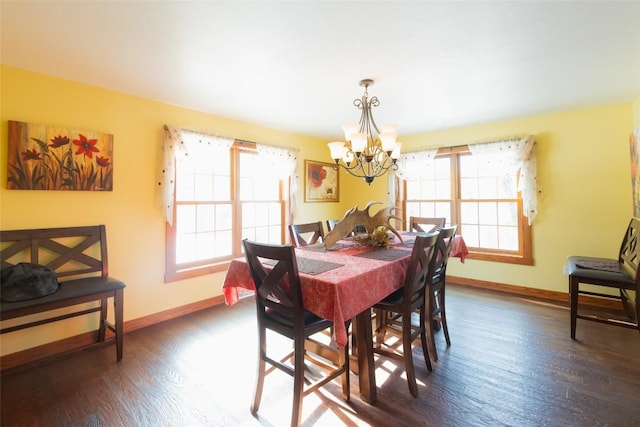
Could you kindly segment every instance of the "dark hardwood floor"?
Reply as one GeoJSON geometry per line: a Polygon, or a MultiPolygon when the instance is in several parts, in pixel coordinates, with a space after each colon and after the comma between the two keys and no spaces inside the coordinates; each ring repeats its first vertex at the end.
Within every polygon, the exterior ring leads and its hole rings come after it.
{"type": "MultiPolygon", "coordinates": [[[[338,381],[303,400],[303,425],[328,426],[504,426],[640,426],[640,334],[633,330],[578,320],[577,341],[570,340],[568,309],[522,298],[465,287],[449,286],[447,298],[448,318],[452,344],[447,350],[441,331],[436,338],[439,360],[431,374],[426,369],[418,345],[414,350],[419,390],[418,398],[411,398],[399,362],[377,359],[378,402],[374,407],[359,400],[357,378],[352,373],[352,400],[343,403],[338,381]]],[[[233,307],[220,306],[125,334],[124,359],[117,364],[112,346],[78,352],[41,367],[4,374],[1,378],[1,426],[284,426],[289,425],[292,379],[277,371],[268,376],[258,419],[249,414],[256,364],[255,318],[253,300],[246,300],[233,307]]]]}

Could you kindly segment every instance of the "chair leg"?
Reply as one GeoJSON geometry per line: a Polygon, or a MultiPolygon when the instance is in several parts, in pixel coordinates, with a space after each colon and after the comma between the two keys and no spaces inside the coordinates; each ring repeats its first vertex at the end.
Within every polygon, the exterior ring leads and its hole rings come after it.
{"type": "Polygon", "coordinates": [[[446,315],[445,298],[445,289],[444,284],[441,290],[440,289],[439,296],[440,314],[442,327],[447,345],[450,347],[451,343],[447,323],[446,315]]]}
{"type": "Polygon", "coordinates": [[[424,323],[427,325],[428,323],[428,335],[430,347],[432,351],[433,360],[436,361],[438,360],[436,347],[435,340],[435,331],[433,317],[435,310],[436,304],[434,292],[430,292],[430,294],[427,298],[428,300],[427,315],[424,323]]]}
{"type": "Polygon", "coordinates": [[[578,307],[578,295],[579,279],[569,276],[569,282],[570,304],[571,333],[571,338],[575,340],[576,332],[577,313],[578,307]]]}
{"type": "Polygon", "coordinates": [[[420,324],[422,327],[420,332],[421,342],[423,352],[423,356],[427,367],[431,373],[433,369],[431,362],[427,342],[427,335],[425,323],[425,314],[424,307],[420,314],[420,324]]]}
{"type": "Polygon", "coordinates": [[[124,332],[123,327],[123,313],[124,291],[123,289],[119,289],[115,291],[114,300],[114,317],[115,323],[116,345],[117,361],[121,360],[123,356],[123,336],[124,332]]]}
{"type": "MultiPolygon", "coordinates": [[[[100,301],[100,321],[99,325],[97,341],[102,343],[105,339],[105,334],[107,326],[108,302],[108,298],[102,298],[100,301]]],[[[115,293],[114,296],[115,298],[115,293]]],[[[114,304],[115,306],[115,301],[114,304]]]]}
{"type": "Polygon", "coordinates": [[[266,361],[265,363],[266,351],[266,333],[265,328],[259,327],[259,350],[258,365],[256,379],[256,383],[253,402],[251,406],[251,413],[255,415],[259,409],[263,388],[265,375],[266,361]]]}
{"type": "Polygon", "coordinates": [[[403,342],[403,347],[402,351],[404,356],[405,368],[409,390],[413,397],[417,397],[418,393],[413,361],[412,346],[412,341],[411,337],[412,333],[411,323],[410,319],[411,317],[410,313],[403,313],[403,326],[402,330],[403,342]],[[409,319],[408,321],[404,319],[409,319]]]}
{"type": "Polygon", "coordinates": [[[294,379],[293,402],[292,408],[291,427],[299,427],[302,414],[302,402],[304,391],[304,372],[305,368],[304,357],[304,345],[305,339],[294,339],[294,379]]]}
{"type": "Polygon", "coordinates": [[[375,315],[375,337],[374,344],[375,348],[380,348],[385,336],[386,332],[387,312],[383,310],[379,309],[374,309],[375,315]]]}

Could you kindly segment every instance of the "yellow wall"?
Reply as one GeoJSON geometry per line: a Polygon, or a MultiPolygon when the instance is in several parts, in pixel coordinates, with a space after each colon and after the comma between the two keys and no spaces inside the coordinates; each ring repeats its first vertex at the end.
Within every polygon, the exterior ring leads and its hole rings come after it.
{"type": "MultiPolygon", "coordinates": [[[[0,150],[0,229],[8,229],[106,224],[109,243],[110,272],[128,284],[125,294],[125,320],[131,320],[219,295],[223,274],[164,284],[164,221],[154,198],[157,162],[164,123],[274,145],[299,147],[298,182],[302,192],[304,159],[329,162],[328,150],[324,141],[267,128],[4,66],[0,70],[1,145],[0,150]],[[114,134],[114,192],[23,191],[6,189],[7,120],[56,125],[107,132],[114,134]]],[[[433,132],[402,138],[404,151],[443,145],[456,145],[526,133],[536,134],[538,142],[538,176],[543,195],[533,230],[535,266],[526,267],[468,260],[464,265],[455,260],[450,263],[450,275],[566,292],[566,278],[561,274],[566,255],[578,253],[611,256],[616,254],[622,233],[632,213],[628,147],[628,137],[633,125],[640,123],[640,96],[632,103],[521,119],[465,128],[433,132]]],[[[387,178],[378,178],[371,186],[340,171],[340,203],[304,203],[301,191],[297,222],[340,218],[346,209],[374,200],[387,202],[387,178]]],[[[79,318],[5,335],[0,338],[2,355],[83,332],[88,328],[79,318]]]]}
{"type": "Polygon", "coordinates": [[[537,142],[537,176],[540,196],[537,216],[532,227],[534,266],[522,266],[470,260],[463,264],[454,259],[449,265],[448,274],[475,279],[556,291],[567,292],[567,279],[562,272],[566,257],[573,254],[616,257],[623,234],[633,213],[630,178],[628,136],[632,128],[632,104],[624,104],[538,116],[416,135],[402,139],[407,152],[422,148],[464,144],[526,134],[535,134],[537,142]]]}
{"type": "MultiPolygon", "coordinates": [[[[0,229],[13,229],[106,224],[108,238],[110,273],[127,283],[125,294],[125,321],[195,302],[221,294],[222,274],[167,284],[163,281],[164,267],[165,228],[161,210],[156,207],[154,191],[163,124],[189,128],[268,144],[301,148],[298,167],[300,189],[303,183],[302,175],[304,160],[330,161],[326,144],[322,141],[199,112],[4,66],[0,70],[1,141],[0,152],[0,229]],[[40,124],[51,124],[114,134],[114,192],[28,191],[6,189],[6,164],[8,119],[40,124]]],[[[74,319],[42,327],[3,335],[0,343],[2,355],[83,332],[91,319],[74,319]]],[[[335,203],[321,203],[305,204],[301,195],[297,221],[340,216],[344,210],[335,203]]]]}

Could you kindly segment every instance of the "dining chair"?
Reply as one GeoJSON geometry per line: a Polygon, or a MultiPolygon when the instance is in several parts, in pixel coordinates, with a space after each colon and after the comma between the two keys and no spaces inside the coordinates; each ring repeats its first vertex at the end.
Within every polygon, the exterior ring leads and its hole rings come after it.
{"type": "Polygon", "coordinates": [[[433,371],[429,355],[426,331],[426,292],[432,279],[435,265],[433,262],[438,233],[430,233],[416,237],[408,267],[407,268],[403,287],[397,290],[378,303],[374,305],[376,327],[374,332],[375,336],[374,353],[399,360],[404,362],[408,386],[412,396],[417,397],[418,392],[413,361],[412,342],[419,336],[421,341],[424,359],[428,370],[433,371]],[[386,341],[384,336],[388,333],[401,337],[397,342],[386,341]],[[417,311],[419,318],[418,322],[412,322],[412,314],[417,311]],[[402,350],[397,349],[402,344],[402,350]]]}
{"type": "Polygon", "coordinates": [[[311,337],[333,326],[331,321],[318,317],[303,307],[300,281],[294,249],[292,245],[275,245],[258,243],[244,239],[243,243],[248,264],[256,289],[255,295],[259,343],[259,354],[257,378],[251,412],[255,415],[259,408],[262,395],[267,363],[294,377],[293,403],[291,421],[291,426],[299,426],[301,417],[303,397],[316,390],[336,378],[341,376],[343,400],[350,400],[350,395],[348,343],[337,351],[337,364],[328,360],[328,354],[335,355],[336,350],[325,343],[316,340],[311,337]],[[271,357],[267,350],[267,330],[273,331],[293,340],[293,351],[284,357],[277,360],[271,357]],[[319,375],[314,378],[304,374],[309,368],[305,365],[305,360],[316,363],[321,369],[317,370],[319,375]],[[313,357],[313,349],[317,349],[320,359],[313,357]]]}
{"type": "Polygon", "coordinates": [[[446,223],[446,218],[442,217],[432,217],[434,218],[424,217],[410,216],[409,227],[409,231],[426,232],[431,232],[435,231],[439,227],[444,227],[446,223]]]}
{"type": "Polygon", "coordinates": [[[617,259],[611,258],[580,256],[567,256],[567,273],[569,277],[570,312],[571,326],[571,338],[575,340],[576,334],[577,319],[579,319],[635,329],[640,332],[640,220],[632,218],[622,239],[617,259]],[[596,312],[591,310],[579,309],[579,304],[587,301],[580,299],[580,295],[599,298],[621,302],[624,314],[596,312]]]}
{"type": "Polygon", "coordinates": [[[302,247],[324,241],[324,229],[321,221],[301,224],[289,224],[289,232],[292,245],[296,247],[302,247]]]}
{"type": "Polygon", "coordinates": [[[432,280],[427,290],[427,327],[429,330],[429,340],[431,351],[434,361],[438,360],[435,342],[435,334],[440,324],[448,347],[451,345],[446,316],[445,302],[446,278],[446,271],[451,249],[457,229],[457,225],[440,228],[436,245],[433,274],[432,280]]]}

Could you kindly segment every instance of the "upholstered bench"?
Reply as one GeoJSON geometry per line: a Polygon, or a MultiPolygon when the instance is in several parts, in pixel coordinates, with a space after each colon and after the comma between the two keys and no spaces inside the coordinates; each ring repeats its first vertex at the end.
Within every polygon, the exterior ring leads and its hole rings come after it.
{"type": "Polygon", "coordinates": [[[632,328],[640,330],[639,320],[640,316],[640,289],[638,271],[640,264],[640,221],[634,217],[630,222],[623,239],[617,259],[582,256],[568,256],[567,261],[567,270],[569,277],[570,309],[571,323],[571,338],[575,339],[577,319],[581,319],[632,328]],[[620,300],[629,319],[619,319],[595,315],[587,315],[580,313],[578,309],[579,295],[586,295],[609,299],[620,300]],[[580,288],[580,284],[585,285],[605,287],[619,290],[619,294],[600,292],[580,288]],[[629,291],[635,291],[635,296],[631,295],[629,291]]]}
{"type": "Polygon", "coordinates": [[[8,333],[99,311],[99,321],[96,340],[93,344],[100,344],[104,342],[107,328],[115,334],[116,356],[118,361],[122,359],[123,343],[123,304],[125,283],[109,276],[107,251],[106,230],[104,225],[75,227],[0,231],[0,259],[3,269],[23,261],[43,265],[55,271],[60,284],[56,292],[42,297],[15,302],[0,301],[0,321],[20,318],[38,313],[48,313],[56,309],[75,306],[63,314],[55,314],[33,321],[27,321],[11,326],[2,326],[0,334],[8,333]],[[107,320],[109,300],[113,301],[114,315],[114,323],[107,320]],[[97,303],[92,305],[86,304],[91,302],[97,303]]]}

